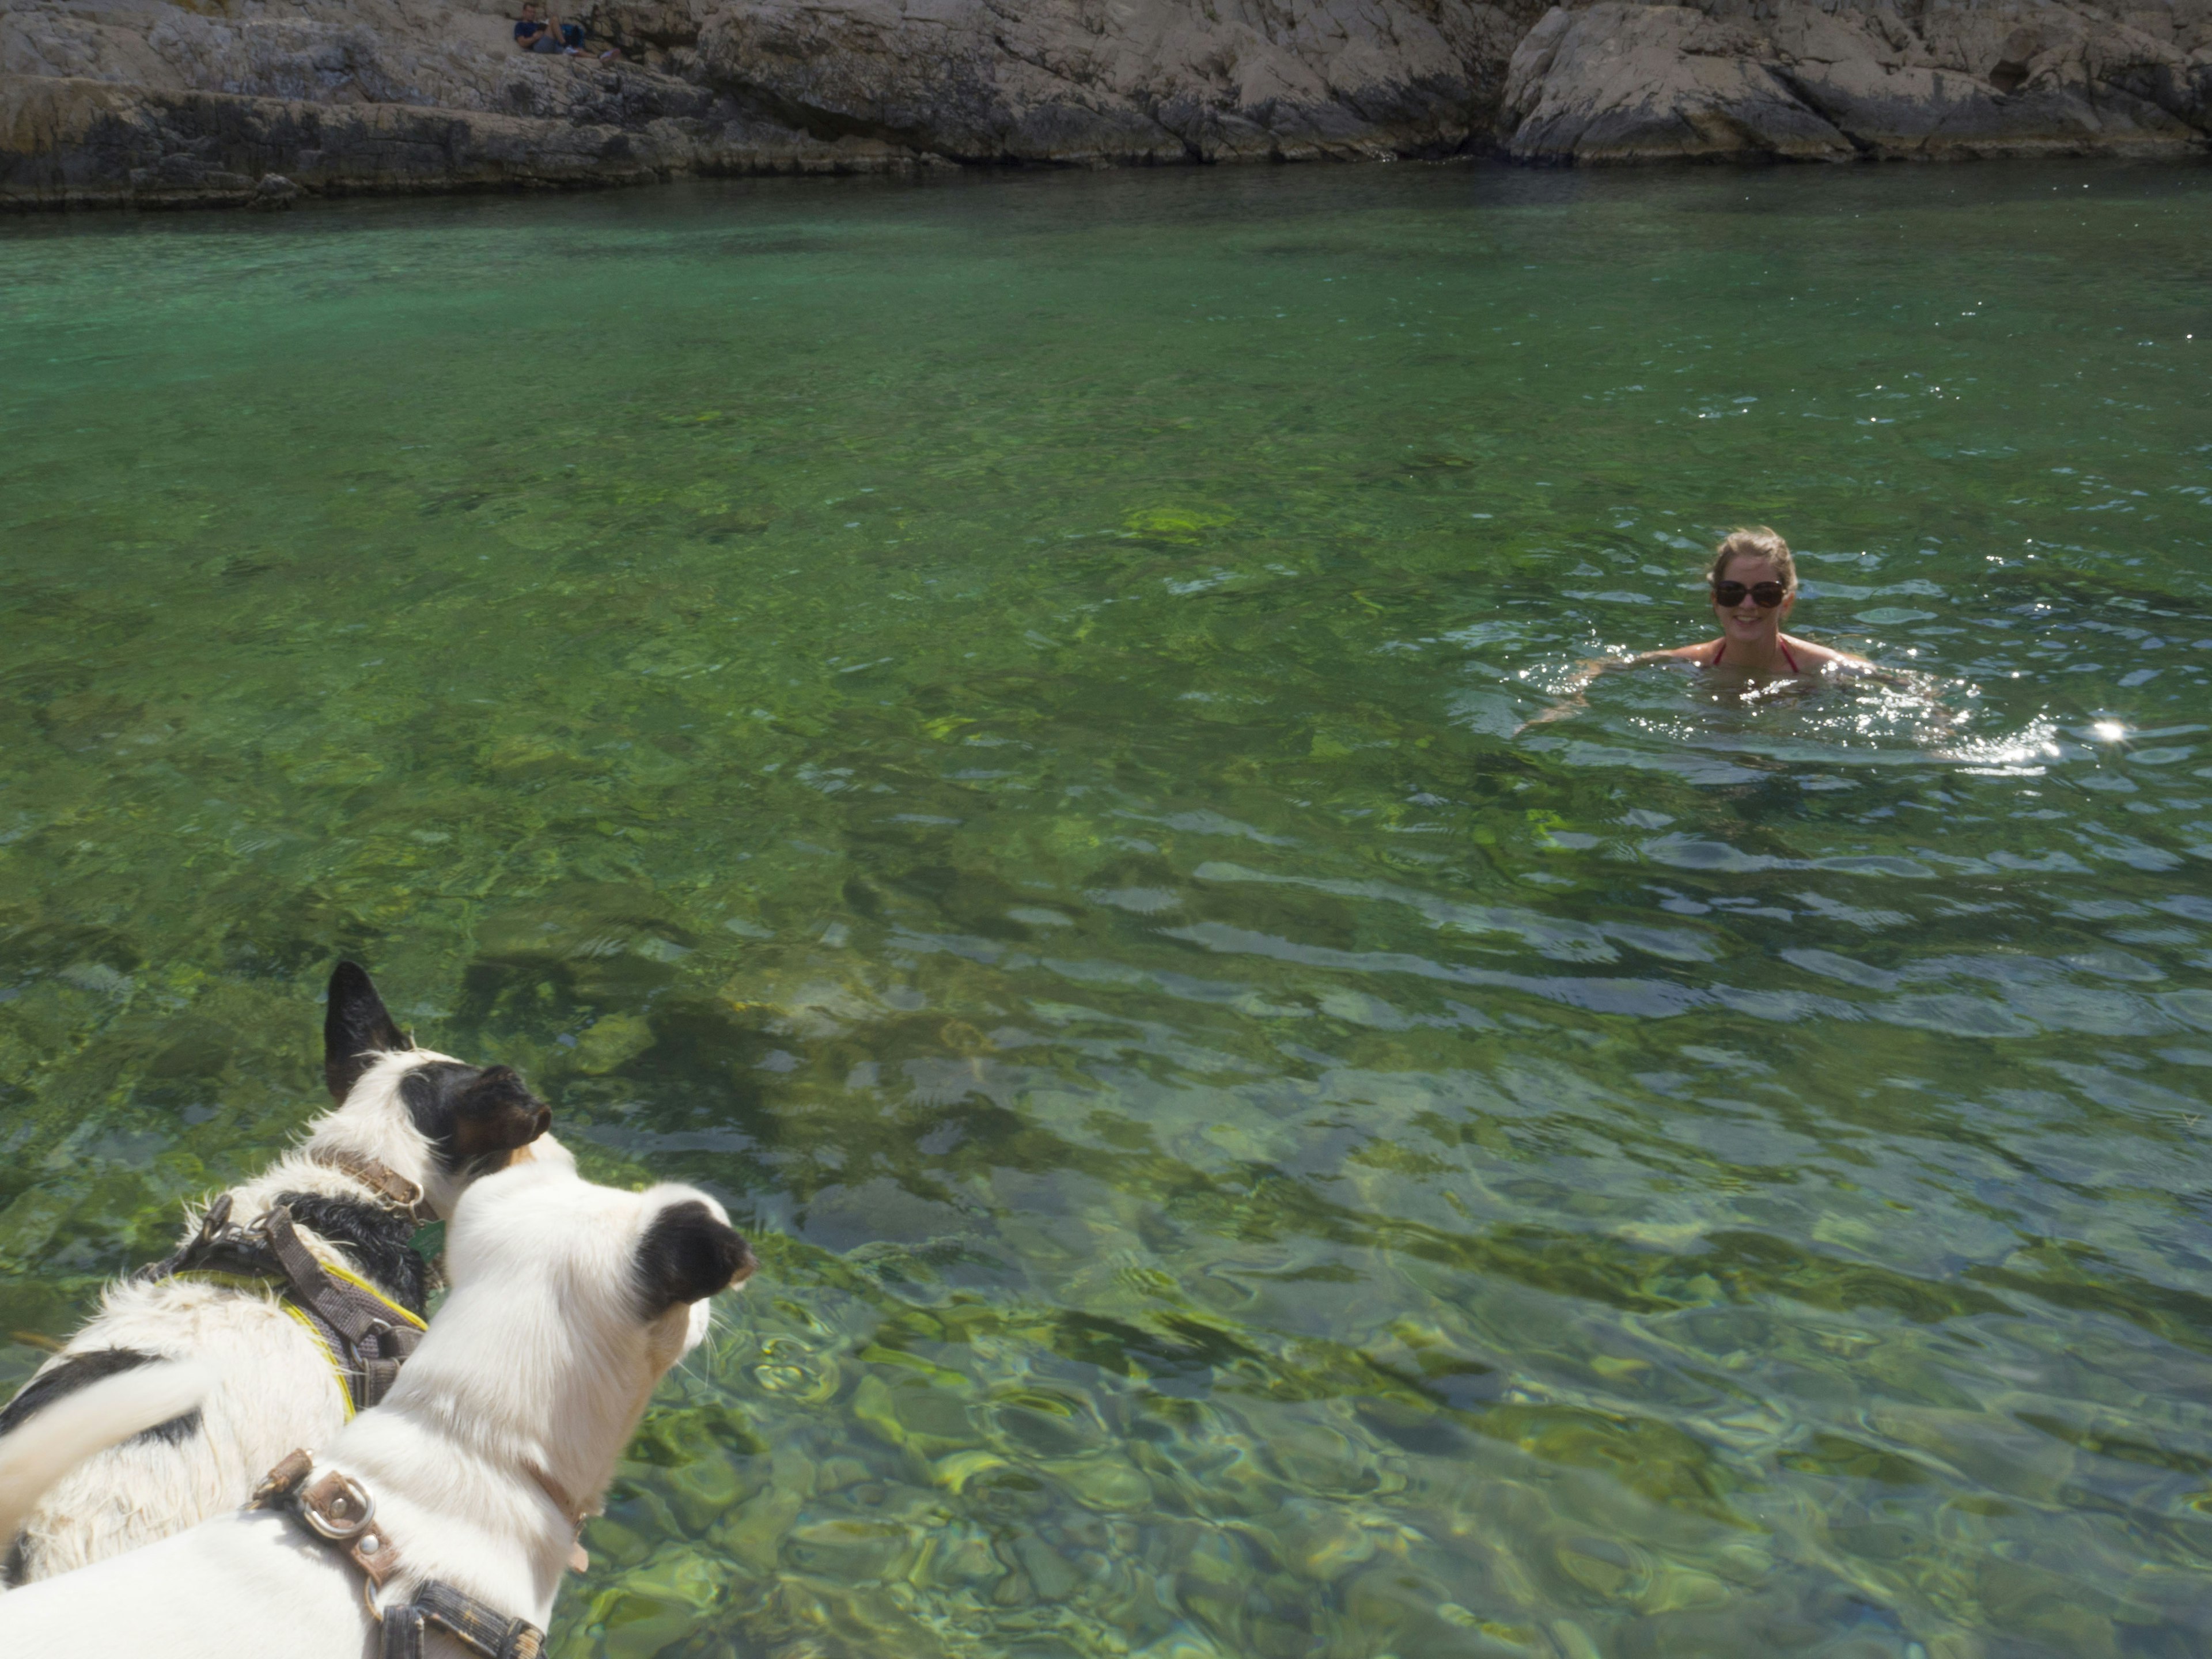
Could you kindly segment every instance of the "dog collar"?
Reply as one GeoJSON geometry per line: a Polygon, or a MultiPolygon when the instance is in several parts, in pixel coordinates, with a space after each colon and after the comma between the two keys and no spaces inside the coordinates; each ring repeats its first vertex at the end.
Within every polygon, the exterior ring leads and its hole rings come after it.
{"type": "Polygon", "coordinates": [[[363,1604],[383,1627],[379,1659],[421,1659],[425,1626],[441,1628],[482,1659],[541,1659],[546,1636],[541,1629],[520,1618],[510,1618],[441,1581],[424,1581],[410,1601],[380,1607],[375,1596],[401,1567],[401,1552],[375,1518],[374,1499],[355,1480],[334,1468],[308,1484],[314,1462],[312,1455],[302,1449],[291,1453],[264,1478],[246,1506],[249,1510],[281,1509],[319,1540],[339,1551],[363,1574],[363,1604]]]}
{"type": "Polygon", "coordinates": [[[389,1206],[406,1212],[420,1223],[437,1219],[420,1184],[398,1174],[380,1161],[337,1148],[312,1148],[307,1154],[312,1161],[356,1178],[378,1194],[389,1206]]]}
{"type": "Polygon", "coordinates": [[[589,1557],[581,1542],[581,1528],[591,1514],[604,1512],[601,1506],[578,1503],[541,1465],[526,1464],[524,1468],[572,1527],[572,1541],[567,1561],[570,1570],[580,1573],[589,1571],[589,1557]]]}

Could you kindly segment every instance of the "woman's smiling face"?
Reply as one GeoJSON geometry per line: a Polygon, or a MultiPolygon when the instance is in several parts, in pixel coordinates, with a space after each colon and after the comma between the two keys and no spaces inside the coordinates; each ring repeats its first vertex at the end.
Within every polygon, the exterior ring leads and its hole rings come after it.
{"type": "Polygon", "coordinates": [[[1746,646],[1759,645],[1773,639],[1793,606],[1796,593],[1775,562],[1764,556],[1741,554],[1730,560],[1716,583],[1742,583],[1744,591],[1736,604],[1724,607],[1715,598],[1712,607],[1727,640],[1746,646]],[[1780,605],[1771,608],[1759,606],[1752,592],[1760,583],[1781,583],[1785,590],[1780,605]]]}

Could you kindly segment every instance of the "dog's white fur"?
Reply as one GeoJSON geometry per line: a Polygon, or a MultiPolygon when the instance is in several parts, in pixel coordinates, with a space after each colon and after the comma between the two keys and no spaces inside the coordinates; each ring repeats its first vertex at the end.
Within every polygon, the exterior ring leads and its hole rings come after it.
{"type": "Polygon", "coordinates": [[[36,1432],[14,1433],[0,1439],[0,1538],[13,1537],[40,1497],[80,1462],[118,1442],[198,1407],[215,1386],[216,1375],[206,1366],[189,1361],[144,1368],[112,1376],[53,1402],[36,1415],[36,1432]]]}
{"type": "MultiPolygon", "coordinates": [[[[532,1472],[539,1471],[581,1503],[601,1493],[659,1378],[707,1333],[709,1303],[678,1301],[655,1318],[641,1312],[636,1267],[640,1241],[666,1207],[696,1199],[726,1224],[722,1207],[693,1188],[663,1185],[638,1194],[590,1185],[555,1159],[489,1176],[465,1196],[448,1229],[450,1295],[385,1403],[358,1416],[330,1442],[315,1469],[342,1469],[372,1496],[378,1528],[399,1549],[403,1567],[380,1600],[406,1601],[426,1579],[441,1580],[504,1613],[544,1626],[574,1538],[573,1524],[532,1472]]],[[[0,1597],[0,1651],[11,1659],[78,1659],[88,1654],[162,1654],[166,1659],[362,1659],[375,1638],[355,1568],[287,1517],[265,1510],[220,1516],[180,1535],[0,1597]]],[[[433,1633],[425,1653],[461,1659],[463,1650],[433,1633]]]]}
{"type": "MultiPolygon", "coordinates": [[[[120,1347],[204,1365],[213,1372],[202,1398],[144,1423],[119,1409],[110,1421],[115,1431],[106,1442],[71,1437],[77,1455],[62,1465],[40,1459],[53,1485],[41,1495],[20,1479],[14,1489],[33,1501],[0,1502],[0,1556],[22,1528],[27,1583],[63,1572],[174,1534],[243,1502],[260,1477],[292,1449],[325,1446],[345,1423],[348,1405],[317,1338],[285,1310],[274,1288],[263,1294],[219,1285],[169,1279],[146,1284],[121,1280],[106,1289],[100,1310],[40,1371],[81,1354],[120,1347]],[[178,1443],[130,1437],[199,1404],[201,1429],[178,1443]]],[[[400,1095],[409,1072],[451,1057],[416,1048],[381,1054],[338,1105],[313,1122],[305,1141],[251,1180],[232,1188],[232,1222],[250,1226],[288,1192],[373,1200],[362,1181],[314,1160],[317,1151],[339,1151],[376,1160],[420,1186],[439,1216],[448,1216],[468,1181],[444,1170],[400,1095]]],[[[0,1455],[17,1456],[16,1443],[56,1434],[55,1413],[79,1395],[65,1396],[35,1412],[0,1441],[0,1455]]],[[[301,1227],[300,1239],[322,1261],[359,1272],[345,1248],[301,1227]]],[[[573,1165],[573,1158],[547,1135],[513,1156],[573,1165]]],[[[110,1389],[118,1402],[132,1397],[127,1371],[78,1392],[110,1389]]],[[[192,1213],[183,1238],[198,1234],[200,1217],[192,1213]]]]}

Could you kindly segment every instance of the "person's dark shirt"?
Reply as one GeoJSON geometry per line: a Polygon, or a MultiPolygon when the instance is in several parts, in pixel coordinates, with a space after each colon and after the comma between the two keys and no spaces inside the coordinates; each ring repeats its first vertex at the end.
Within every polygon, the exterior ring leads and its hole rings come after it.
{"type": "Polygon", "coordinates": [[[544,33],[548,26],[543,20],[517,20],[514,30],[514,39],[519,42],[528,43],[544,33]]]}

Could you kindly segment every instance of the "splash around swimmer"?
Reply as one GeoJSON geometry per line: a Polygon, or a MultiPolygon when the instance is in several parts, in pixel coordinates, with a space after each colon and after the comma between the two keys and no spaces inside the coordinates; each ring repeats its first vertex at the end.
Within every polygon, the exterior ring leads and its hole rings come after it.
{"type": "Polygon", "coordinates": [[[1719,637],[1622,659],[1599,659],[1583,663],[1563,690],[1563,701],[1521,728],[1565,717],[1583,707],[1582,692],[1600,675],[1608,671],[1680,662],[1739,678],[1809,678],[1829,673],[1879,674],[1884,672],[1867,659],[1784,631],[1783,626],[1796,602],[1798,586],[1794,558],[1784,538],[1769,527],[1733,530],[1717,546],[1707,573],[1708,599],[1721,630],[1719,637]]]}

